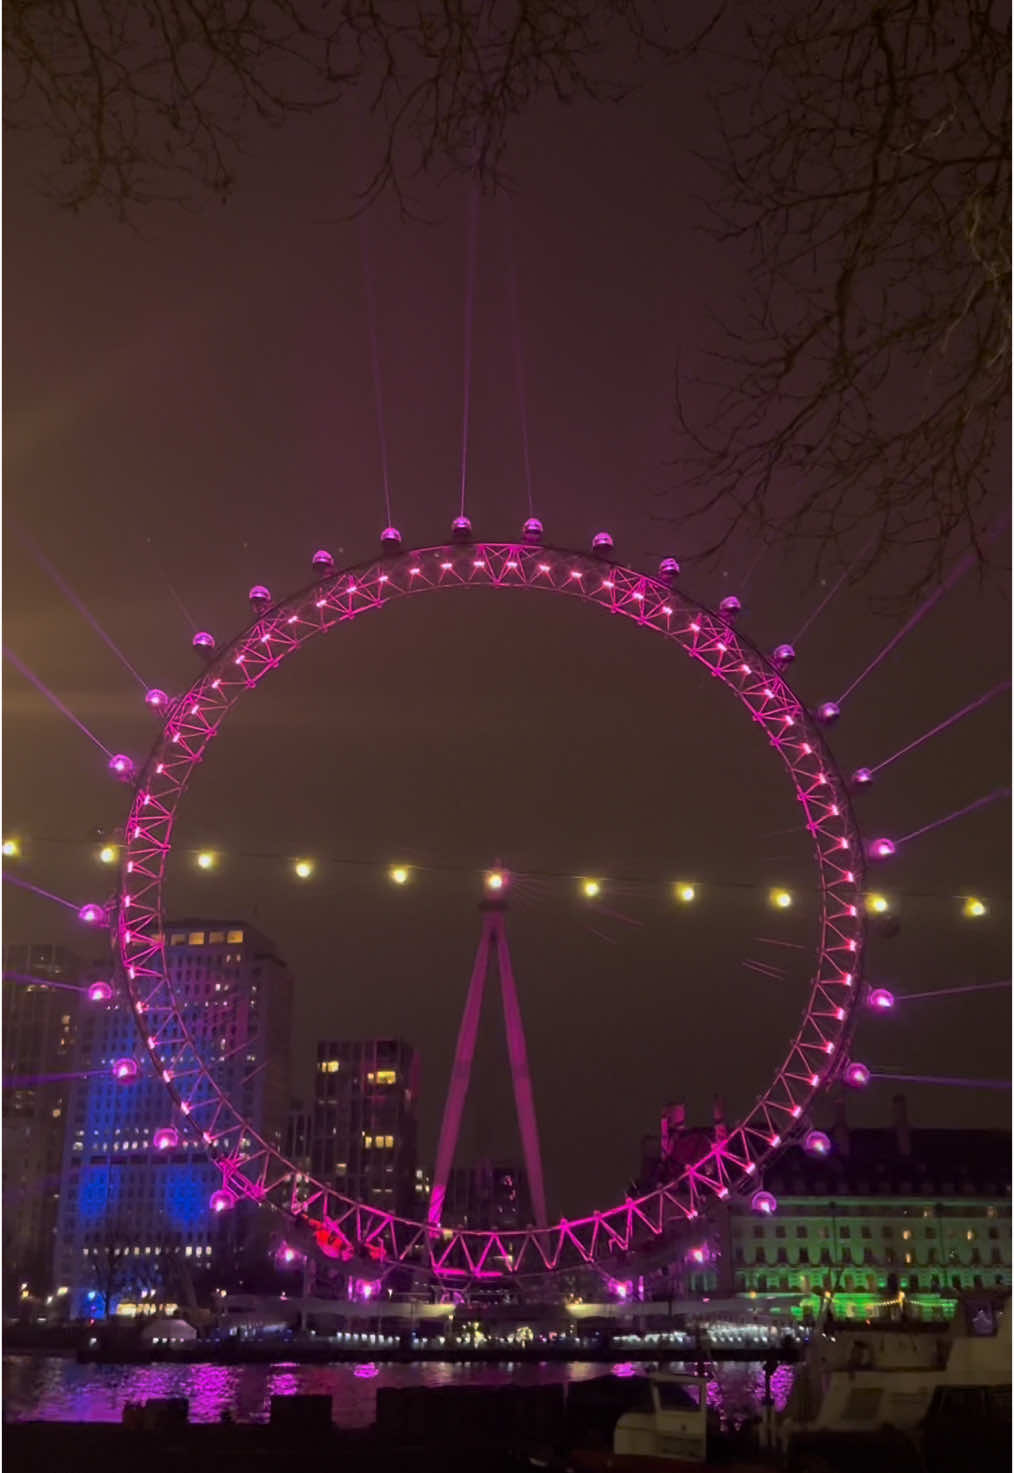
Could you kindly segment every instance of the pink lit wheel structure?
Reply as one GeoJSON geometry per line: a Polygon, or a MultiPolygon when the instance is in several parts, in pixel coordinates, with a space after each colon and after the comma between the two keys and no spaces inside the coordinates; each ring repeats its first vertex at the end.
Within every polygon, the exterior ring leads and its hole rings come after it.
{"type": "Polygon", "coordinates": [[[213,659],[185,695],[169,705],[162,733],[138,778],[125,834],[123,878],[116,904],[113,941],[125,986],[151,1061],[175,1103],[181,1124],[199,1137],[222,1171],[224,1193],[265,1203],[312,1227],[322,1250],[341,1259],[424,1263],[444,1278],[542,1274],[644,1247],[671,1224],[695,1218],[711,1198],[755,1190],[757,1173],[797,1130],[816,1094],[843,1069],[857,1005],[864,936],[863,849],[845,786],[812,719],[779,672],[722,617],[693,603],[662,581],[580,554],[531,545],[459,543],[389,556],[326,576],[279,604],[261,610],[251,626],[213,659]],[[720,1142],[665,1186],[580,1220],[507,1234],[442,1228],[393,1215],[345,1197],[302,1173],[245,1121],[216,1082],[192,1040],[166,971],[163,890],[176,813],[192,773],[232,707],[307,641],[405,596],[472,587],[536,590],[566,596],[628,618],[671,642],[722,682],[758,724],[787,769],[814,843],[820,894],[820,940],[807,1005],[780,1069],[744,1119],[720,1142]]]}

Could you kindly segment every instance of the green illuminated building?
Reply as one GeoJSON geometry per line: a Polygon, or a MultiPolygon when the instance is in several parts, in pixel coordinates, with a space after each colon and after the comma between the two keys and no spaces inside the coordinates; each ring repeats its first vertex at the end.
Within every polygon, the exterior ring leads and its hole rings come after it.
{"type": "MultiPolygon", "coordinates": [[[[887,1129],[849,1129],[841,1112],[831,1132],[835,1147],[829,1158],[814,1160],[797,1147],[783,1154],[763,1183],[779,1202],[776,1214],[762,1218],[745,1204],[731,1208],[720,1232],[719,1264],[711,1275],[712,1292],[727,1290],[778,1303],[796,1315],[804,1315],[830,1292],[835,1313],[847,1318],[891,1311],[923,1317],[950,1317],[956,1292],[1009,1289],[1011,1285],[1011,1135],[1003,1131],[910,1128],[902,1096],[894,1099],[894,1124],[887,1129]]],[[[705,1283],[690,1286],[707,1293],[705,1283]]]]}

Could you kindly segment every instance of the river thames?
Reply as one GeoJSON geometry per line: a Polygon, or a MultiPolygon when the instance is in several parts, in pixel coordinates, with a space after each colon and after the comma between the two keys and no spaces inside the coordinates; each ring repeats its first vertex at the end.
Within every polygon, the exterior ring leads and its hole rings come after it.
{"type": "MultiPolygon", "coordinates": [[[[450,1363],[297,1365],[281,1359],[270,1365],[85,1365],[70,1357],[11,1355],[3,1357],[3,1396],[6,1421],[44,1420],[86,1422],[120,1422],[125,1404],[154,1398],[187,1397],[191,1422],[217,1422],[226,1411],[238,1422],[266,1422],[272,1396],[300,1393],[330,1394],[335,1424],[343,1428],[364,1428],[375,1420],[377,1390],[381,1387],[426,1387],[566,1384],[605,1375],[629,1376],[647,1369],[621,1363],[612,1368],[587,1362],[468,1365],[450,1363]]],[[[725,1363],[715,1368],[707,1398],[723,1424],[738,1424],[760,1413],[765,1377],[760,1363],[725,1363]]],[[[771,1380],[775,1406],[783,1406],[791,1384],[792,1368],[782,1365],[771,1380]]],[[[693,1369],[682,1364],[668,1363],[666,1369],[693,1369]]]]}

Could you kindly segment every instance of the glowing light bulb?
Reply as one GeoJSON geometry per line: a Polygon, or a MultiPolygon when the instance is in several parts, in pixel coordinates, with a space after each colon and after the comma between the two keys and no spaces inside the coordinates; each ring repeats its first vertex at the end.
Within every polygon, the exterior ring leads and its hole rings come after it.
{"type": "Polygon", "coordinates": [[[13,858],[20,857],[21,850],[20,841],[15,838],[6,838],[2,844],[2,853],[4,857],[13,858]]]}
{"type": "Polygon", "coordinates": [[[777,1200],[771,1193],[765,1190],[760,1190],[753,1195],[751,1202],[751,1207],[753,1211],[766,1215],[773,1215],[777,1209],[777,1200]]]}
{"type": "Polygon", "coordinates": [[[156,1150],[161,1151],[175,1149],[179,1143],[179,1131],[174,1127],[164,1127],[155,1131],[153,1138],[153,1145],[156,1150]]]}
{"type": "Polygon", "coordinates": [[[410,875],[409,869],[404,866],[395,866],[390,869],[389,874],[391,881],[397,885],[404,885],[408,882],[410,875]]]}
{"type": "Polygon", "coordinates": [[[118,851],[115,846],[107,845],[101,848],[99,852],[98,857],[101,863],[108,865],[116,863],[118,856],[118,851]]]}
{"type": "Polygon", "coordinates": [[[776,908],[785,909],[791,907],[793,900],[791,893],[783,889],[775,889],[770,892],[770,901],[776,908]]]}
{"type": "Polygon", "coordinates": [[[869,855],[872,860],[885,860],[892,857],[896,852],[896,845],[890,838],[882,837],[873,840],[869,846],[869,855]]]}
{"type": "Polygon", "coordinates": [[[202,851],[197,854],[196,862],[198,867],[203,870],[209,870],[215,867],[216,861],[216,855],[210,851],[202,851]]]}
{"type": "Polygon", "coordinates": [[[809,1131],[804,1142],[804,1148],[808,1154],[818,1157],[827,1156],[831,1151],[831,1141],[825,1133],[817,1130],[809,1131]]]}
{"type": "Polygon", "coordinates": [[[105,911],[103,907],[95,903],[87,903],[78,910],[78,919],[88,925],[99,925],[105,918],[105,911]]]}
{"type": "Polygon", "coordinates": [[[863,1088],[870,1082],[871,1074],[869,1068],[861,1062],[853,1061],[846,1068],[843,1075],[844,1082],[852,1088],[863,1088]]]}
{"type": "Polygon", "coordinates": [[[302,879],[307,879],[311,877],[314,871],[313,861],[302,859],[295,862],[294,867],[295,874],[302,879]]]}
{"type": "Polygon", "coordinates": [[[236,1199],[233,1193],[223,1188],[212,1193],[209,1199],[209,1206],[212,1212],[218,1214],[230,1210],[234,1207],[236,1199]]]}
{"type": "Polygon", "coordinates": [[[598,897],[601,893],[601,885],[599,881],[592,879],[587,879],[582,882],[582,892],[586,898],[593,899],[598,897]]]}
{"type": "Polygon", "coordinates": [[[877,893],[871,893],[866,898],[866,907],[869,912],[875,914],[884,914],[888,912],[890,908],[890,904],[887,898],[883,894],[877,893]]]}
{"type": "Polygon", "coordinates": [[[888,990],[884,988],[875,988],[869,993],[868,1002],[869,1006],[877,1010],[884,1011],[892,1009],[895,1002],[894,995],[888,990]]]}
{"type": "Polygon", "coordinates": [[[137,1077],[139,1071],[137,1062],[134,1058],[125,1057],[116,1060],[112,1068],[113,1078],[119,1082],[126,1083],[134,1081],[137,1077]]]}
{"type": "Polygon", "coordinates": [[[152,688],[147,691],[145,697],[145,701],[148,706],[158,710],[168,704],[168,696],[163,690],[156,688],[152,688]]]}
{"type": "Polygon", "coordinates": [[[113,995],[113,989],[109,982],[104,980],[97,980],[89,986],[87,995],[90,1001],[107,1001],[111,999],[113,995]]]}
{"type": "Polygon", "coordinates": [[[495,870],[487,873],[485,877],[485,884],[487,889],[491,891],[498,892],[504,889],[506,885],[506,875],[501,871],[495,870]]]}
{"type": "Polygon", "coordinates": [[[683,903],[691,903],[696,897],[696,889],[694,885],[686,883],[678,883],[675,887],[675,894],[677,899],[683,903]]]}
{"type": "Polygon", "coordinates": [[[963,906],[963,915],[967,918],[978,918],[987,914],[987,908],[985,904],[982,900],[975,897],[967,897],[963,906]]]}

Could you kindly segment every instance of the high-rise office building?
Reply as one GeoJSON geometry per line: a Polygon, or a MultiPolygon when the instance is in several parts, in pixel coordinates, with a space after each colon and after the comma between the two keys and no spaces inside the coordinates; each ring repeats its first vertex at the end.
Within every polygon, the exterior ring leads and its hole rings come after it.
{"type": "Polygon", "coordinates": [[[344,1195],[411,1217],[416,1215],[417,1103],[418,1057],[413,1047],[397,1039],[373,1039],[362,1041],[321,1041],[317,1048],[311,1148],[312,1175],[344,1195]]]}
{"type": "Polygon", "coordinates": [[[447,1225],[485,1231],[508,1231],[524,1229],[532,1225],[534,1217],[526,1170],[518,1164],[484,1161],[474,1165],[454,1167],[450,1173],[442,1220],[447,1225]]]}
{"type": "Polygon", "coordinates": [[[2,1125],[3,1256],[5,1285],[9,1294],[17,1294],[24,1283],[33,1294],[50,1289],[69,1082],[80,993],[75,985],[82,967],[79,958],[59,945],[6,945],[3,950],[2,1025],[3,1108],[2,1125]]]}
{"type": "MultiPolygon", "coordinates": [[[[231,1237],[228,1226],[209,1211],[209,1196],[221,1183],[220,1174],[173,1115],[167,1092],[146,1061],[133,1018],[120,997],[85,1002],[74,1067],[84,1075],[71,1089],[61,1185],[56,1271],[57,1285],[69,1294],[71,1313],[102,1313],[170,1290],[170,1277],[186,1287],[196,1266],[204,1267],[231,1237]],[[127,1084],[114,1078],[113,1064],[125,1056],[144,1061],[138,1078],[127,1084]],[[155,1133],[172,1125],[179,1130],[178,1144],[159,1149],[155,1133]]],[[[187,919],[167,924],[167,967],[188,1031],[221,1087],[262,1137],[283,1146],[288,1116],[292,980],[270,939],[242,921],[187,919]]]]}
{"type": "Polygon", "coordinates": [[[304,1100],[292,1099],[287,1118],[284,1154],[287,1160],[295,1165],[301,1171],[308,1174],[311,1170],[311,1147],[313,1120],[313,1109],[306,1106],[304,1100]]]}

